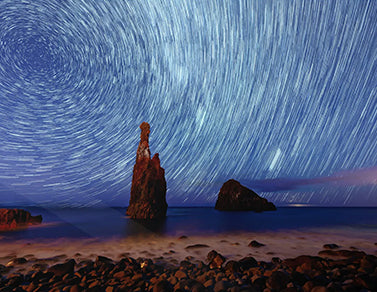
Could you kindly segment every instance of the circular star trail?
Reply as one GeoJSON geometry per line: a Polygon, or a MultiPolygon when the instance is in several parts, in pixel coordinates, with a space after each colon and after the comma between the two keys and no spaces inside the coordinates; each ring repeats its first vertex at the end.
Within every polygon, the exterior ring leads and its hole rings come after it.
{"type": "Polygon", "coordinates": [[[38,204],[94,205],[99,204],[128,205],[132,172],[139,136],[139,124],[145,120],[151,124],[150,151],[160,153],[161,164],[165,169],[168,186],[167,199],[170,204],[213,204],[221,184],[232,177],[251,187],[256,187],[265,196],[280,204],[295,203],[353,205],[377,205],[377,179],[374,175],[377,161],[377,3],[373,1],[217,1],[106,1],[82,0],[78,1],[2,0],[0,6],[0,193],[3,203],[30,202],[38,204]],[[281,188],[271,192],[265,182],[283,181],[300,180],[299,188],[281,188]],[[302,188],[302,180],[320,181],[343,177],[342,183],[302,188]],[[341,173],[360,173],[369,173],[368,179],[347,181],[341,173]]]}

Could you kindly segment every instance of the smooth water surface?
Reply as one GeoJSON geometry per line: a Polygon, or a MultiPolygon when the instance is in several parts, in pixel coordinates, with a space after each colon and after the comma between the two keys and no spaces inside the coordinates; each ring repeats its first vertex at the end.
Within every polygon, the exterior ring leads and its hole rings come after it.
{"type": "Polygon", "coordinates": [[[37,207],[26,208],[34,215],[41,214],[43,218],[43,225],[17,231],[0,233],[3,240],[27,239],[74,238],[92,238],[105,239],[117,237],[122,238],[134,235],[152,233],[164,235],[176,235],[215,234],[227,232],[255,232],[286,230],[305,230],[311,228],[328,228],[376,231],[377,235],[377,208],[330,208],[308,207],[281,207],[276,211],[259,213],[251,212],[221,212],[211,208],[169,208],[166,219],[161,221],[153,222],[135,220],[125,217],[126,208],[65,208],[45,209],[37,207]]]}

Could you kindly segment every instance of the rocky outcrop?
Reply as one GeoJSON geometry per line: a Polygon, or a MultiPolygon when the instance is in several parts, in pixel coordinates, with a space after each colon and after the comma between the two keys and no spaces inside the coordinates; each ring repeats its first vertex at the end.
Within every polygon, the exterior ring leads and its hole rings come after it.
{"type": "Polygon", "coordinates": [[[215,207],[215,209],[223,211],[256,211],[254,212],[270,211],[277,210],[274,204],[261,197],[251,190],[241,185],[238,181],[232,179],[223,184],[223,185],[219,192],[217,201],[215,207]]]}
{"type": "Polygon", "coordinates": [[[166,217],[167,206],[166,199],[166,181],[164,175],[164,169],[160,167],[160,162],[158,153],[155,154],[151,160],[150,156],[149,141],[150,127],[148,123],[144,122],[140,125],[141,132],[140,141],[137,151],[136,160],[133,171],[130,202],[126,214],[135,219],[160,219],[166,217]]]}
{"type": "Polygon", "coordinates": [[[0,230],[3,231],[15,229],[25,227],[29,225],[41,224],[42,220],[42,216],[41,215],[35,216],[31,216],[30,212],[26,211],[22,209],[0,209],[0,230]]]}
{"type": "MultiPolygon", "coordinates": [[[[142,257],[136,259],[124,256],[118,260],[114,260],[107,258],[99,258],[94,262],[88,259],[77,264],[73,258],[63,263],[57,263],[51,267],[36,267],[24,262],[19,265],[13,264],[5,266],[0,264],[1,277],[0,286],[0,291],[156,291],[261,291],[310,292],[329,291],[377,291],[377,257],[373,255],[366,255],[362,258],[340,259],[336,260],[306,255],[283,260],[276,258],[270,262],[258,261],[254,258],[249,256],[237,261],[231,260],[224,263],[225,257],[213,250],[207,256],[208,263],[199,262],[196,256],[194,263],[186,259],[177,264],[166,264],[158,258],[154,260],[142,257]]],[[[31,261],[45,263],[45,259],[35,259],[31,261]]],[[[233,250],[231,254],[236,255],[237,250],[233,250]]]]}

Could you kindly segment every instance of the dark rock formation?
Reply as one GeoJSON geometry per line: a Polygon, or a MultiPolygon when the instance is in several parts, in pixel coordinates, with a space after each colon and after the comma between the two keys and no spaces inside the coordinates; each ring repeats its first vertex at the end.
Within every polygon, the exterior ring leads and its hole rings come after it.
{"type": "Polygon", "coordinates": [[[366,255],[365,252],[361,251],[351,250],[353,251],[347,250],[323,250],[322,252],[321,250],[318,254],[323,257],[346,258],[361,258],[366,255]]]}
{"type": "Polygon", "coordinates": [[[290,277],[288,273],[281,271],[277,270],[279,271],[273,271],[271,275],[266,282],[267,287],[273,290],[274,291],[282,291],[285,287],[286,289],[287,285],[290,281],[290,277]]]}
{"type": "Polygon", "coordinates": [[[331,250],[333,249],[337,249],[340,247],[336,244],[325,244],[324,243],[323,248],[331,250]]]}
{"type": "Polygon", "coordinates": [[[225,261],[225,257],[221,255],[221,254],[214,250],[213,250],[209,252],[207,256],[207,261],[208,259],[210,269],[220,269],[225,261]]]}
{"type": "Polygon", "coordinates": [[[251,190],[241,185],[238,181],[232,179],[223,184],[223,185],[219,192],[217,201],[215,207],[215,209],[223,211],[254,211],[258,212],[267,211],[272,211],[277,210],[273,203],[269,202],[264,198],[261,197],[251,190]]]}
{"type": "Polygon", "coordinates": [[[252,257],[244,257],[246,258],[242,258],[239,262],[240,266],[240,268],[242,271],[246,271],[250,269],[251,268],[256,267],[258,266],[258,262],[252,257]]]}
{"type": "Polygon", "coordinates": [[[48,268],[47,272],[53,273],[56,276],[63,276],[67,274],[73,274],[76,263],[74,259],[70,259],[70,260],[64,263],[54,265],[48,268]]]}
{"type": "Polygon", "coordinates": [[[265,246],[265,244],[263,244],[255,240],[253,240],[247,245],[250,247],[258,248],[261,247],[265,246]]]}
{"type": "Polygon", "coordinates": [[[164,175],[164,169],[160,167],[160,162],[158,152],[150,159],[149,140],[150,127],[148,123],[144,122],[140,126],[141,131],[140,142],[137,150],[136,161],[134,166],[130,200],[126,215],[128,215],[135,219],[160,219],[166,217],[167,206],[166,199],[166,183],[164,175]]]}
{"type": "Polygon", "coordinates": [[[209,248],[209,246],[205,244],[193,244],[195,245],[190,245],[185,247],[185,249],[189,250],[190,249],[196,249],[205,248],[209,248]]]}
{"type": "Polygon", "coordinates": [[[25,226],[39,224],[42,222],[42,217],[41,215],[35,216],[31,216],[31,214],[27,211],[20,209],[0,209],[0,230],[3,231],[10,230],[18,228],[27,227],[25,226]]]}

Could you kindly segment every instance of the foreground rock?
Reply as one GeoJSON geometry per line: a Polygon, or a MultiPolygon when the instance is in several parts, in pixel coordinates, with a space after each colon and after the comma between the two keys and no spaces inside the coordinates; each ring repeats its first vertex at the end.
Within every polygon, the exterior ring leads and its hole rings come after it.
{"type": "Polygon", "coordinates": [[[241,185],[238,181],[232,179],[223,184],[223,185],[219,192],[217,201],[215,207],[215,209],[223,211],[253,211],[257,212],[268,211],[273,211],[277,209],[274,204],[261,197],[251,190],[241,185]]]}
{"type": "Polygon", "coordinates": [[[176,266],[153,262],[152,259],[124,257],[117,261],[99,255],[95,261],[88,260],[76,262],[73,258],[44,269],[35,269],[21,273],[4,273],[0,279],[0,291],[157,291],[251,291],[255,292],[296,291],[310,292],[327,291],[377,291],[377,257],[372,255],[366,255],[360,258],[350,258],[346,260],[333,260],[321,257],[305,255],[290,259],[267,262],[258,261],[252,257],[243,258],[238,261],[232,260],[226,261],[225,257],[213,250],[208,253],[206,262],[193,263],[185,260],[176,266]]]}
{"type": "Polygon", "coordinates": [[[42,221],[42,217],[41,215],[35,216],[31,216],[30,212],[26,211],[22,209],[0,209],[0,231],[12,230],[14,229],[26,227],[30,225],[40,224],[42,221]]]}
{"type": "Polygon", "coordinates": [[[166,181],[164,175],[164,169],[160,167],[160,162],[158,153],[155,154],[152,159],[150,158],[149,139],[150,127],[148,123],[144,122],[140,125],[141,132],[140,141],[137,151],[136,162],[134,166],[130,201],[127,211],[127,215],[134,219],[160,219],[166,217],[167,206],[166,199],[166,181]]]}
{"type": "Polygon", "coordinates": [[[266,245],[255,240],[253,240],[247,245],[250,247],[257,248],[265,246],[266,245]]]}

